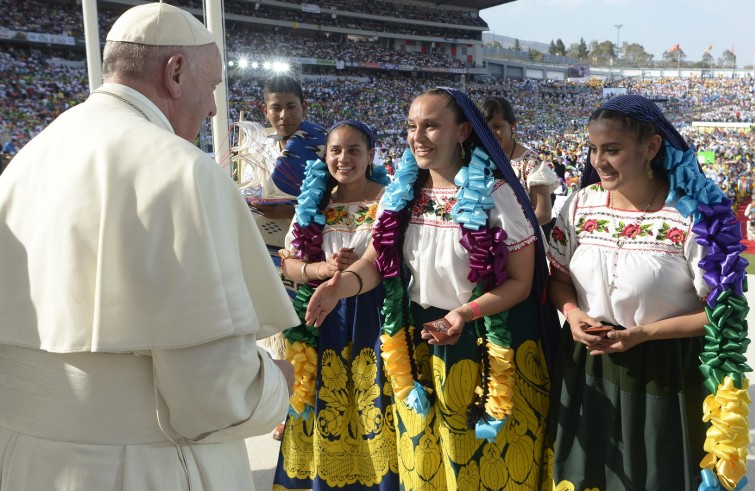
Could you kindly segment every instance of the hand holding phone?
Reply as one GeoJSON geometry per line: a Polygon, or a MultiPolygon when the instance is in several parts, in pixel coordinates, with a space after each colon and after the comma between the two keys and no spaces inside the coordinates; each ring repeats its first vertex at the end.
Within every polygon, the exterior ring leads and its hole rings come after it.
{"type": "Polygon", "coordinates": [[[623,330],[624,328],[623,326],[605,321],[601,321],[602,326],[596,327],[592,327],[584,329],[584,332],[590,334],[597,334],[606,333],[613,330],[623,330]]]}

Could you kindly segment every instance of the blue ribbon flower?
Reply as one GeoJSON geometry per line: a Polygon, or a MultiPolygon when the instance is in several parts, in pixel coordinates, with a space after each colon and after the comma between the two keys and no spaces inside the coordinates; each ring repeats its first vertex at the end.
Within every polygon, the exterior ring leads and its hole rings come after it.
{"type": "Polygon", "coordinates": [[[408,202],[412,200],[413,196],[413,186],[418,176],[419,168],[413,155],[410,149],[406,149],[403,154],[401,162],[395,174],[392,182],[387,186],[382,199],[383,204],[386,210],[395,211],[399,211],[403,209],[408,202]]]}
{"type": "Polygon", "coordinates": [[[430,405],[425,387],[415,380],[414,383],[414,387],[406,398],[407,405],[416,413],[424,417],[427,417],[430,405]]]}
{"type": "Polygon", "coordinates": [[[300,413],[296,412],[290,404],[287,411],[289,415],[296,420],[308,420],[313,412],[313,408],[308,403],[304,408],[304,410],[300,413]]]}
{"type": "Polygon", "coordinates": [[[488,442],[493,443],[497,437],[498,434],[508,418],[508,416],[502,420],[498,420],[489,416],[486,414],[478,420],[475,426],[475,435],[477,439],[486,439],[488,442]]]}
{"type": "Polygon", "coordinates": [[[318,206],[326,189],[326,184],[329,173],[327,166],[321,159],[307,161],[307,165],[305,171],[305,177],[302,183],[301,189],[302,189],[297,201],[298,205],[295,208],[295,217],[298,224],[304,228],[308,227],[313,221],[321,225],[325,225],[325,216],[319,211],[318,206]]]}
{"type": "Polygon", "coordinates": [[[494,185],[493,171],[497,167],[482,147],[476,147],[472,154],[469,166],[461,168],[455,177],[454,182],[459,188],[456,196],[457,202],[452,209],[453,220],[465,228],[477,231],[486,226],[488,218],[488,211],[495,205],[491,195],[494,185]]]}

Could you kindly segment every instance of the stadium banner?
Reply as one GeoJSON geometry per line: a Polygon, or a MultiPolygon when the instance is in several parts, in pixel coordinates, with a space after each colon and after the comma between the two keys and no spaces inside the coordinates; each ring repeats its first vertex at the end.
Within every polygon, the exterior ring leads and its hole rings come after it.
{"type": "Polygon", "coordinates": [[[602,95],[604,99],[609,99],[615,96],[626,95],[628,92],[626,87],[607,87],[603,88],[602,95]]]}
{"type": "Polygon", "coordinates": [[[319,5],[307,3],[302,2],[301,5],[302,12],[314,13],[318,14],[322,12],[321,11],[319,5]]]}
{"type": "Polygon", "coordinates": [[[30,32],[26,33],[28,41],[37,42],[51,44],[58,44],[71,46],[75,46],[75,41],[74,37],[62,35],[58,35],[30,32]]]}
{"type": "Polygon", "coordinates": [[[0,28],[0,39],[5,39],[9,40],[13,39],[20,40],[25,40],[31,42],[50,44],[56,44],[70,46],[75,46],[76,42],[74,37],[70,36],[31,32],[26,32],[10,30],[4,28],[0,28]]]}
{"type": "Polygon", "coordinates": [[[698,151],[697,155],[699,163],[704,165],[707,164],[715,164],[715,151],[698,151]]]}

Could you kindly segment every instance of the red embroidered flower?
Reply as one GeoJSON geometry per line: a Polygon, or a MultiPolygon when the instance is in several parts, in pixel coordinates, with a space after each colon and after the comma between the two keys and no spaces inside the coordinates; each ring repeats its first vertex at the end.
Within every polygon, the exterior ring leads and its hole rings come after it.
{"type": "Polygon", "coordinates": [[[558,227],[554,227],[551,232],[551,236],[554,241],[560,242],[564,240],[565,239],[565,235],[563,231],[559,228],[558,227]]]}
{"type": "Polygon", "coordinates": [[[597,228],[598,224],[597,225],[597,220],[593,219],[590,219],[585,222],[583,226],[583,231],[587,232],[591,232],[597,228]]]}
{"type": "Polygon", "coordinates": [[[685,236],[685,232],[678,228],[672,228],[665,233],[665,238],[670,240],[676,244],[683,242],[685,236]]]}
{"type": "Polygon", "coordinates": [[[635,224],[629,224],[624,227],[621,232],[622,237],[634,238],[640,233],[641,229],[639,225],[635,224]]]}
{"type": "Polygon", "coordinates": [[[454,197],[447,199],[444,208],[445,213],[451,213],[453,207],[456,203],[457,199],[454,197]]]}

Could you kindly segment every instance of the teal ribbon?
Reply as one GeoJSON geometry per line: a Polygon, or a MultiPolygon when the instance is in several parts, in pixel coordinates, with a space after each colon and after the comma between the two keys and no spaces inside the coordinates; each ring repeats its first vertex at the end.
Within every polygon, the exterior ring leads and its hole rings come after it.
{"type": "Polygon", "coordinates": [[[394,175],[393,181],[386,187],[382,200],[382,204],[386,210],[397,211],[403,210],[407,203],[413,199],[413,186],[418,176],[419,168],[413,155],[410,149],[406,149],[394,175]]]}
{"type": "Polygon", "coordinates": [[[415,413],[425,417],[428,415],[430,406],[425,387],[415,380],[414,383],[414,388],[411,390],[406,399],[406,403],[415,413]]]}
{"type": "Polygon", "coordinates": [[[495,442],[498,434],[508,418],[508,416],[502,420],[498,420],[487,415],[485,415],[480,419],[478,420],[475,426],[475,435],[477,439],[485,439],[491,443],[495,442]]]}
{"type": "Polygon", "coordinates": [[[693,215],[697,221],[700,217],[697,208],[700,203],[707,205],[721,203],[726,197],[715,183],[708,179],[701,172],[694,150],[681,151],[665,141],[664,145],[665,157],[662,164],[669,172],[669,192],[666,202],[673,205],[685,217],[693,215]]]}
{"type": "Polygon", "coordinates": [[[321,159],[309,160],[305,169],[305,177],[302,183],[301,192],[297,200],[297,205],[295,208],[295,217],[296,221],[301,227],[306,228],[314,221],[320,225],[325,225],[325,216],[320,212],[318,208],[324,194],[329,173],[327,166],[321,159]]]}
{"type": "Polygon", "coordinates": [[[308,420],[313,413],[313,409],[311,405],[306,404],[304,409],[301,413],[297,413],[292,406],[289,405],[288,410],[288,415],[297,420],[308,420]]]}
{"type": "Polygon", "coordinates": [[[488,218],[488,211],[495,205],[491,195],[495,180],[493,174],[496,166],[482,147],[477,146],[472,153],[469,165],[461,168],[454,178],[454,182],[459,188],[456,195],[457,201],[452,208],[451,214],[454,221],[465,228],[477,231],[487,226],[488,218]]]}
{"type": "MultiPolygon", "coordinates": [[[[711,469],[703,469],[701,472],[702,482],[698,488],[698,491],[728,491],[720,482],[716,474],[711,469]]],[[[748,480],[745,475],[739,482],[733,491],[740,491],[744,490],[748,480]]]]}

